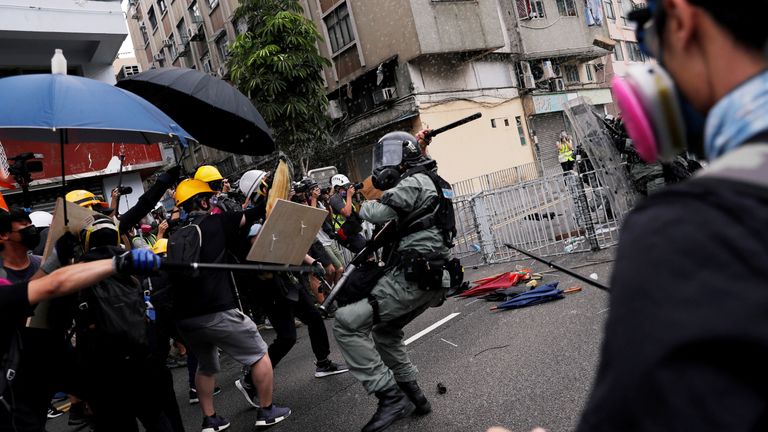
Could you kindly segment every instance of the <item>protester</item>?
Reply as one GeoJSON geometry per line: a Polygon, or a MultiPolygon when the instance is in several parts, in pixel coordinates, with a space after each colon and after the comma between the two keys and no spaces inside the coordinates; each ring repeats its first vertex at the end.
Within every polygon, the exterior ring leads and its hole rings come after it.
{"type": "Polygon", "coordinates": [[[208,183],[209,187],[217,193],[211,198],[212,208],[211,212],[214,213],[238,211],[242,209],[242,205],[229,196],[231,189],[228,179],[224,178],[216,167],[209,165],[204,165],[199,167],[195,173],[194,179],[208,183]]]}
{"type": "Polygon", "coordinates": [[[77,292],[115,274],[134,274],[154,271],[160,267],[159,259],[149,251],[133,251],[117,257],[69,266],[55,271],[49,275],[30,281],[0,287],[0,345],[4,361],[0,377],[0,394],[2,398],[0,406],[0,430],[23,432],[31,431],[38,432],[44,430],[47,409],[57,383],[49,379],[47,375],[36,372],[51,369],[48,344],[56,342],[50,339],[40,340],[37,336],[40,330],[25,327],[26,320],[33,312],[35,305],[45,300],[77,292]],[[7,374],[12,369],[16,374],[7,374]]]}
{"type": "MultiPolygon", "coordinates": [[[[196,379],[196,386],[203,418],[202,432],[212,432],[229,427],[229,421],[215,412],[213,402],[216,375],[220,369],[217,347],[250,368],[252,380],[258,390],[259,406],[255,426],[267,426],[282,421],[290,415],[291,409],[272,404],[273,376],[272,367],[266,346],[253,321],[237,309],[235,289],[231,276],[227,271],[208,270],[200,273],[172,273],[170,280],[178,329],[188,346],[198,359],[199,363],[196,379]]],[[[212,207],[210,199],[215,193],[206,183],[199,180],[189,179],[180,182],[173,195],[177,205],[188,213],[187,226],[176,231],[169,241],[168,258],[180,262],[190,261],[189,253],[196,255],[200,262],[213,263],[227,262],[230,253],[237,251],[240,227],[252,225],[261,209],[255,208],[246,211],[210,214],[212,207]]]]}
{"type": "MultiPolygon", "coordinates": [[[[577,430],[585,432],[608,431],[755,431],[768,429],[768,385],[764,368],[768,359],[768,265],[768,227],[763,216],[768,210],[768,62],[764,50],[768,37],[764,19],[768,12],[768,2],[757,0],[740,1],[738,6],[718,0],[649,0],[647,8],[630,16],[638,23],[638,40],[646,54],[657,59],[661,67],[652,72],[651,86],[637,89],[657,103],[680,101],[686,122],[673,127],[692,136],[705,131],[704,142],[689,139],[688,151],[703,153],[712,164],[698,172],[693,178],[650,195],[626,218],[612,274],[610,308],[597,378],[577,430]],[[667,80],[667,73],[677,88],[659,85],[667,80]],[[705,128],[694,121],[706,113],[705,128]]],[[[673,130],[651,119],[657,137],[673,130]]]]}
{"type": "Polygon", "coordinates": [[[40,241],[40,235],[37,229],[32,223],[29,215],[25,210],[18,208],[11,208],[9,213],[0,209],[0,256],[2,256],[2,265],[6,275],[5,277],[13,283],[28,281],[37,271],[41,264],[41,257],[30,253],[30,251],[38,246],[40,241]]]}

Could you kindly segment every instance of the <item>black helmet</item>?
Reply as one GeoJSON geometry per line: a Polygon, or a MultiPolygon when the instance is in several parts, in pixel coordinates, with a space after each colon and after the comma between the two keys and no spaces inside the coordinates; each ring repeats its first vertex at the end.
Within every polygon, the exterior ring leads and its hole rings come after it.
{"type": "Polygon", "coordinates": [[[318,186],[318,183],[313,179],[309,177],[305,177],[296,185],[295,189],[296,193],[303,193],[310,192],[314,188],[318,186]]]}
{"type": "Polygon", "coordinates": [[[385,190],[394,186],[399,180],[401,174],[408,168],[420,165],[426,159],[422,154],[417,139],[412,135],[406,132],[391,132],[381,137],[374,147],[373,156],[373,179],[374,186],[381,190],[385,190]]]}

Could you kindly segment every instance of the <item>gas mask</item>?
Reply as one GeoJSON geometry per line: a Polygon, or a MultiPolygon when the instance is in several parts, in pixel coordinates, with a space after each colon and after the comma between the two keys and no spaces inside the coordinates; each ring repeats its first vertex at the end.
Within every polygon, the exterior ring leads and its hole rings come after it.
{"type": "Polygon", "coordinates": [[[662,66],[660,32],[664,21],[663,12],[657,2],[651,1],[648,8],[631,14],[630,19],[637,22],[637,37],[643,52],[647,55],[658,59],[660,65],[645,64],[633,66],[628,69],[625,77],[615,76],[612,82],[614,98],[621,111],[626,128],[640,157],[647,162],[668,161],[687,149],[697,154],[703,154],[704,117],[697,112],[678,90],[673,79],[662,66]]]}
{"type": "Polygon", "coordinates": [[[404,141],[401,139],[387,139],[387,134],[378,141],[373,150],[373,165],[372,180],[373,186],[382,191],[390,189],[397,185],[402,174],[399,168],[402,162],[404,141]]]}

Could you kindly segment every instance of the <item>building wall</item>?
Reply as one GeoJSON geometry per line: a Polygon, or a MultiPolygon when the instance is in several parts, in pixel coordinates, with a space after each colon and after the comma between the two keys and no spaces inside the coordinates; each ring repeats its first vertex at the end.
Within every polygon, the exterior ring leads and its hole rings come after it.
{"type": "Polygon", "coordinates": [[[453,183],[459,181],[515,166],[533,162],[534,158],[525,120],[525,115],[519,97],[490,106],[473,101],[463,100],[421,107],[419,128],[434,128],[442,126],[479,111],[483,113],[482,118],[435,137],[429,148],[430,155],[438,162],[440,174],[449,182],[453,183]],[[515,122],[518,117],[522,121],[525,144],[521,139],[515,122]],[[508,120],[509,126],[505,125],[504,119],[508,120]],[[491,126],[494,119],[495,127],[491,126]]]}

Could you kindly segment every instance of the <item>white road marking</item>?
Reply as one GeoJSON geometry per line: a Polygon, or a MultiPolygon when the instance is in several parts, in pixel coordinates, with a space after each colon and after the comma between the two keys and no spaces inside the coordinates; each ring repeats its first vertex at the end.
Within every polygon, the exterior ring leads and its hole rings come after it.
{"type": "Polygon", "coordinates": [[[465,307],[470,305],[481,300],[482,299],[477,298],[479,299],[476,299],[464,305],[465,307]]]}
{"type": "Polygon", "coordinates": [[[441,342],[442,341],[446,343],[455,347],[458,347],[458,345],[456,345],[456,344],[449,341],[445,339],[441,338],[441,342]]]}
{"type": "Polygon", "coordinates": [[[423,336],[434,330],[443,324],[454,318],[461,313],[455,312],[442,319],[416,334],[409,338],[403,344],[408,345],[413,342],[417,340],[423,336]]]}
{"type": "Polygon", "coordinates": [[[597,312],[596,316],[598,314],[601,314],[609,310],[611,308],[606,308],[598,312],[597,312]]]}

